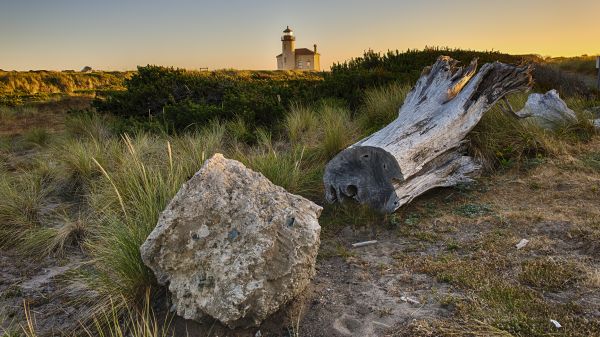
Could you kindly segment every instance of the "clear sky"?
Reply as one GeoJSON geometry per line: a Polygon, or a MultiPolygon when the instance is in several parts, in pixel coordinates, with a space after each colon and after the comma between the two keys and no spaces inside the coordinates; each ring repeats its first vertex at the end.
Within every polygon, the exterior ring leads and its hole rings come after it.
{"type": "Polygon", "coordinates": [[[185,0],[0,0],[0,68],[7,70],[52,69],[80,69],[87,64],[95,69],[118,70],[134,69],[138,65],[152,64],[190,68],[276,69],[276,56],[281,50],[280,34],[287,24],[294,30],[297,37],[297,48],[318,44],[324,69],[334,62],[361,55],[368,48],[378,51],[436,46],[444,46],[524,54],[531,53],[554,56],[572,56],[584,54],[600,54],[600,0],[423,0],[417,1],[395,0],[300,0],[296,1],[252,0],[189,1],[185,0]]]}

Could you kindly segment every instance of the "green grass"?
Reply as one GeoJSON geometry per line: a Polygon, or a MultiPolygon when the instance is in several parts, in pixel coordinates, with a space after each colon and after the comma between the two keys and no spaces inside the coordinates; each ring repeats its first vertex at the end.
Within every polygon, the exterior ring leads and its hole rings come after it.
{"type": "MultiPolygon", "coordinates": [[[[156,336],[156,331],[129,319],[132,308],[138,308],[147,293],[153,294],[159,291],[155,278],[141,260],[139,248],[156,224],[159,214],[185,181],[193,175],[212,154],[220,152],[263,174],[274,183],[322,204],[322,170],[329,159],[364,135],[394,119],[408,88],[395,84],[369,91],[359,115],[354,117],[342,103],[329,101],[317,102],[310,106],[293,105],[279,131],[251,130],[241,118],[227,123],[211,122],[195,131],[173,136],[141,132],[128,135],[114,135],[110,128],[111,120],[92,114],[75,114],[68,117],[64,135],[31,131],[29,142],[36,144],[22,171],[13,172],[15,156],[8,145],[1,150],[3,160],[11,163],[0,170],[0,194],[4,196],[0,208],[0,244],[3,248],[19,245],[21,252],[31,255],[60,255],[73,249],[81,250],[88,264],[71,277],[76,281],[82,281],[100,296],[100,300],[89,303],[91,316],[103,320],[98,326],[114,326],[105,336],[122,336],[126,331],[137,331],[134,336],[156,336]],[[47,211],[49,200],[60,204],[51,212],[47,211]]],[[[566,306],[551,308],[539,294],[539,290],[564,290],[565,286],[557,280],[569,280],[567,286],[579,281],[569,264],[554,265],[546,260],[535,260],[514,266],[501,248],[507,241],[507,236],[497,235],[475,247],[460,242],[448,241],[439,256],[420,264],[419,270],[472,295],[458,302],[458,314],[472,325],[472,317],[484,323],[477,325],[483,331],[508,331],[519,336],[552,333],[544,315],[566,314],[575,324],[577,308],[566,306]],[[519,275],[511,280],[502,278],[509,272],[519,275]],[[466,251],[470,256],[458,255],[466,251]]],[[[540,161],[564,151],[569,145],[586,141],[590,131],[585,123],[549,133],[527,123],[522,123],[494,108],[470,136],[472,154],[487,161],[491,168],[524,165],[533,160],[540,161]]],[[[443,235],[422,225],[440,215],[433,205],[385,217],[363,206],[348,204],[326,206],[320,219],[324,238],[333,238],[340,228],[389,225],[397,227],[400,234],[423,245],[438,242],[443,235]]],[[[491,205],[469,202],[447,210],[462,217],[475,218],[495,214],[491,205]]],[[[338,255],[349,257],[349,252],[339,245],[334,245],[319,256],[338,255]]],[[[580,158],[586,166],[596,170],[600,161],[593,153],[580,158]]],[[[524,96],[512,97],[514,107],[524,103],[524,96]]]]}
{"type": "Polygon", "coordinates": [[[288,134],[289,139],[292,144],[315,145],[315,139],[313,139],[319,135],[316,134],[320,123],[318,116],[313,109],[302,105],[295,104],[291,106],[290,111],[286,117],[284,124],[288,134]]]}
{"type": "Polygon", "coordinates": [[[492,209],[489,205],[483,204],[475,204],[469,203],[460,206],[454,209],[454,214],[469,218],[475,218],[487,215],[494,213],[492,209]]]}
{"type": "MultiPolygon", "coordinates": [[[[170,326],[171,322],[171,317],[167,315],[162,322],[152,309],[151,297],[149,292],[146,292],[141,306],[137,308],[127,308],[123,313],[115,301],[111,301],[110,308],[105,312],[96,314],[87,322],[80,322],[80,331],[74,332],[63,331],[65,335],[97,337],[164,337],[173,336],[170,326]]],[[[5,331],[0,336],[5,337],[19,336],[34,337],[38,336],[37,330],[36,313],[31,310],[25,301],[24,306],[26,321],[21,327],[20,331],[16,329],[5,331]]]]}
{"type": "Polygon", "coordinates": [[[398,117],[398,113],[400,108],[403,103],[406,96],[411,89],[408,85],[395,82],[385,86],[373,88],[366,90],[364,94],[364,102],[362,108],[360,109],[359,122],[363,130],[370,134],[380,129],[391,122],[398,117]]]}
{"type": "MultiPolygon", "coordinates": [[[[102,173],[102,178],[95,182],[92,187],[93,194],[89,196],[91,209],[97,220],[90,234],[90,238],[85,247],[91,256],[94,269],[91,273],[81,275],[83,279],[105,299],[118,297],[124,299],[115,305],[123,309],[136,303],[146,290],[155,287],[155,281],[151,272],[143,263],[138,249],[156,224],[160,213],[172,197],[192,173],[185,162],[195,159],[173,157],[169,142],[155,138],[140,136],[132,139],[126,136],[120,141],[124,149],[118,164],[113,168],[105,168],[98,161],[94,161],[102,173]]],[[[104,312],[110,303],[101,302],[96,305],[99,312],[104,312]]]]}
{"type": "Polygon", "coordinates": [[[355,122],[351,119],[349,111],[345,108],[330,102],[325,102],[320,106],[318,113],[320,116],[320,126],[323,131],[323,139],[322,137],[320,148],[325,158],[329,159],[331,158],[357,140],[358,131],[355,122]]]}
{"type": "Polygon", "coordinates": [[[32,172],[22,172],[17,176],[3,174],[0,178],[0,195],[2,195],[2,201],[0,204],[0,247],[5,248],[14,247],[18,247],[23,244],[23,240],[34,230],[41,225],[42,221],[43,212],[49,197],[50,191],[47,181],[43,177],[32,172]]]}
{"type": "Polygon", "coordinates": [[[49,144],[51,137],[50,133],[44,128],[34,128],[26,131],[23,135],[23,140],[27,145],[44,147],[49,144]]]}
{"type": "Polygon", "coordinates": [[[523,283],[538,288],[551,291],[562,290],[580,280],[585,274],[581,268],[574,262],[561,259],[544,258],[540,258],[523,262],[521,266],[522,270],[519,276],[519,280],[523,283]]]}
{"type": "Polygon", "coordinates": [[[98,140],[106,139],[112,136],[110,128],[111,121],[109,117],[90,112],[81,112],[68,115],[65,121],[65,127],[67,131],[67,134],[73,138],[88,138],[98,140]]]}
{"type": "Polygon", "coordinates": [[[592,153],[586,154],[582,159],[583,163],[588,167],[594,170],[599,171],[600,171],[600,152],[594,152],[592,153]]]}

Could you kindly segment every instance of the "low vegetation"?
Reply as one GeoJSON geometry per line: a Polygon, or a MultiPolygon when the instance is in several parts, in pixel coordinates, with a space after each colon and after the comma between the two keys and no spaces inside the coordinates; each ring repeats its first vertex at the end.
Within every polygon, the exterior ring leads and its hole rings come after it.
{"type": "Polygon", "coordinates": [[[92,94],[98,92],[113,90],[123,90],[123,84],[124,80],[131,76],[131,72],[107,72],[101,71],[86,73],[71,71],[44,71],[46,70],[22,72],[0,70],[0,104],[5,105],[18,105],[32,101],[46,101],[55,97],[64,95],[81,94],[92,94]]]}
{"type": "MultiPolygon", "coordinates": [[[[125,82],[129,91],[109,96],[106,101],[95,103],[99,109],[115,109],[115,116],[92,111],[72,112],[62,120],[62,129],[32,128],[4,137],[0,151],[0,194],[4,196],[0,208],[0,248],[17,250],[21,256],[37,257],[78,255],[85,263],[59,282],[93,290],[89,297],[78,299],[87,303],[86,321],[75,324],[78,334],[109,336],[163,336],[169,333],[151,312],[149,304],[164,296],[151,271],[143,265],[138,248],[153,228],[161,211],[180,187],[215,151],[239,160],[290,191],[324,205],[321,177],[324,166],[337,152],[393,120],[410,87],[396,77],[362,92],[358,103],[345,100],[341,95],[311,100],[299,92],[308,81],[316,86],[328,82],[320,74],[228,72],[202,74],[147,66],[125,82]],[[220,87],[224,82],[233,85],[224,89],[220,87]],[[250,84],[241,82],[242,77],[250,79],[250,84]],[[281,87],[267,85],[279,81],[281,87]]],[[[557,303],[545,296],[546,292],[567,291],[572,285],[595,284],[589,261],[537,256],[547,253],[544,247],[530,247],[532,254],[507,253],[520,233],[529,229],[524,222],[546,216],[526,213],[515,199],[528,197],[522,190],[504,203],[495,200],[512,192],[501,181],[509,176],[527,176],[542,166],[590,173],[573,179],[575,183],[587,180],[598,194],[598,137],[587,122],[566,126],[555,132],[545,131],[527,123],[521,123],[494,107],[470,135],[468,151],[487,164],[482,185],[491,184],[499,193],[489,193],[484,185],[462,186],[422,198],[387,217],[354,205],[326,206],[321,217],[324,245],[320,259],[336,256],[354,260],[353,253],[334,240],[339,228],[364,225],[391,230],[413,243],[402,256],[395,257],[398,265],[413,273],[421,273],[455,289],[457,295],[441,299],[453,320],[432,320],[428,325],[410,326],[414,337],[434,331],[435,335],[452,336],[465,332],[478,336],[592,335],[600,332],[597,322],[581,316],[581,306],[568,302],[557,303]],[[471,226],[488,229],[466,239],[454,234],[471,226]],[[554,331],[548,323],[551,317],[562,317],[567,330],[554,331]]],[[[591,244],[590,237],[600,238],[599,215],[567,208],[565,217],[589,217],[569,234],[591,244]]],[[[368,56],[335,67],[330,76],[340,76],[344,69],[372,72],[379,67],[362,69],[365,64],[382,61],[380,56],[368,56]]],[[[530,192],[548,188],[549,179],[531,179],[521,187],[530,192]]],[[[569,105],[582,115],[594,100],[570,98],[569,105]]],[[[20,107],[1,113],[6,122],[28,109],[20,107]]],[[[29,336],[35,336],[34,312],[22,331],[29,336]]],[[[515,110],[524,104],[526,95],[510,97],[515,110]]],[[[383,57],[383,63],[403,57],[393,53],[383,57]]]]}

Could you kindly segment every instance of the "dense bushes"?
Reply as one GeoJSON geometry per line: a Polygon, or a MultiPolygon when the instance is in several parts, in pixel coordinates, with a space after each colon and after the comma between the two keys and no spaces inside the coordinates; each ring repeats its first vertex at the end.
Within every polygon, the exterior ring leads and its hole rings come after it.
{"type": "Polygon", "coordinates": [[[533,55],[508,55],[496,51],[484,52],[443,48],[426,48],[425,50],[389,51],[385,54],[368,51],[361,56],[342,63],[334,64],[330,72],[314,73],[283,71],[223,71],[201,72],[155,66],[138,67],[138,72],[125,82],[126,91],[110,93],[106,98],[97,100],[95,105],[99,111],[110,112],[127,118],[127,127],[142,125],[146,129],[159,128],[170,132],[196,128],[213,119],[222,121],[237,120],[242,122],[252,130],[258,127],[275,128],[282,119],[286,110],[294,103],[311,104],[323,100],[336,99],[348,106],[353,114],[360,113],[359,109],[369,97],[365,93],[367,89],[390,85],[414,84],[424,68],[433,64],[440,55],[448,55],[466,64],[477,57],[479,65],[496,61],[515,64],[525,62],[532,62],[536,65],[534,75],[537,90],[558,89],[562,96],[579,95],[592,97],[596,94],[574,76],[565,76],[553,67],[545,65],[540,57],[533,55]]]}
{"type": "Polygon", "coordinates": [[[239,118],[250,125],[270,127],[283,118],[287,106],[294,100],[307,101],[314,99],[318,83],[323,80],[319,73],[281,72],[257,72],[225,71],[201,72],[155,66],[138,67],[138,72],[124,83],[127,89],[123,92],[113,92],[105,99],[95,101],[96,108],[101,111],[108,111],[117,115],[134,119],[156,119],[165,126],[179,130],[205,124],[213,119],[228,120],[239,118]]]}
{"type": "Polygon", "coordinates": [[[413,85],[419,77],[424,68],[432,65],[440,55],[446,55],[466,64],[477,57],[479,65],[486,63],[497,61],[514,64],[526,61],[534,61],[539,59],[534,55],[526,55],[521,56],[505,54],[496,51],[484,52],[445,48],[426,48],[422,50],[409,50],[402,52],[397,50],[380,53],[370,50],[365,52],[363,56],[351,59],[345,62],[332,65],[330,73],[325,74],[324,87],[323,92],[347,100],[351,107],[356,108],[362,104],[362,93],[366,88],[376,87],[393,82],[407,83],[413,85]]]}

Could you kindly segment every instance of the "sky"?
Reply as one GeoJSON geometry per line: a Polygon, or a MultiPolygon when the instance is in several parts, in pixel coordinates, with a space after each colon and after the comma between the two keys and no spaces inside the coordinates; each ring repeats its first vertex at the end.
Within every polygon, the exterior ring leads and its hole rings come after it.
{"type": "Polygon", "coordinates": [[[281,52],[281,35],[287,24],[295,31],[297,48],[311,48],[316,43],[321,54],[321,66],[327,70],[331,64],[361,55],[366,50],[384,51],[443,46],[482,50],[495,50],[517,54],[533,53],[547,56],[600,55],[600,0],[423,0],[417,1],[395,0],[303,0],[299,1],[249,0],[192,1],[188,0],[0,0],[0,69],[9,70],[47,69],[52,70],[79,70],[85,66],[105,70],[130,70],[139,65],[151,64],[192,69],[201,68],[276,69],[275,56],[281,52]]]}

